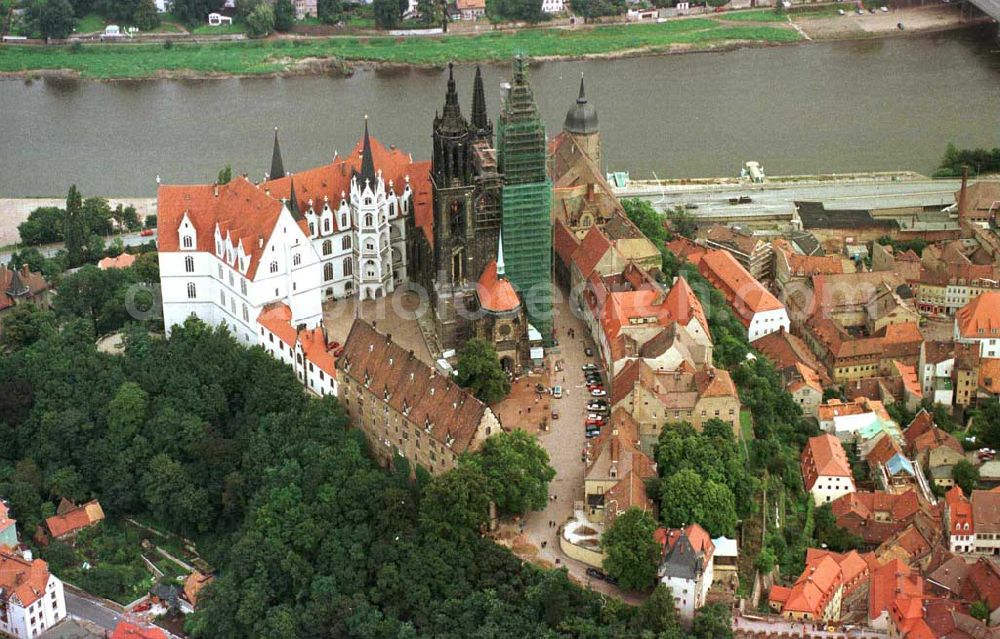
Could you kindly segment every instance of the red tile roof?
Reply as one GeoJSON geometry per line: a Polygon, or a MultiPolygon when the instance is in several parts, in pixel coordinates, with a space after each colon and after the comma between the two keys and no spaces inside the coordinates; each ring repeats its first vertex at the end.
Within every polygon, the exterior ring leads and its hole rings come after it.
{"type": "Polygon", "coordinates": [[[305,358],[334,379],[336,376],[335,359],[331,350],[323,328],[318,326],[314,328],[297,331],[291,322],[292,318],[291,310],[284,302],[273,302],[264,306],[257,319],[257,323],[276,336],[290,348],[294,348],[297,343],[301,345],[305,358]]]}
{"type": "Polygon", "coordinates": [[[912,604],[915,600],[917,612],[921,610],[921,598],[923,594],[923,579],[918,575],[913,573],[908,566],[898,559],[894,559],[872,570],[869,588],[869,619],[875,619],[885,611],[889,610],[895,606],[897,610],[896,616],[903,618],[909,618],[912,613],[912,604]]]}
{"type": "Polygon", "coordinates": [[[916,491],[910,490],[900,494],[881,492],[856,492],[843,495],[832,502],[832,509],[839,525],[854,534],[862,537],[867,543],[875,545],[882,543],[911,523],[920,510],[920,503],[916,491]]]}
{"type": "Polygon", "coordinates": [[[969,535],[974,534],[975,528],[972,505],[970,501],[966,498],[961,488],[956,485],[951,488],[945,495],[945,502],[948,513],[948,534],[954,534],[969,535]],[[964,527],[968,524],[968,528],[964,527]]]}
{"type": "Polygon", "coordinates": [[[668,292],[663,305],[666,309],[671,319],[678,322],[686,327],[692,319],[696,319],[707,335],[710,335],[710,329],[701,303],[684,277],[680,276],[675,279],[673,284],[668,292]]]}
{"type": "Polygon", "coordinates": [[[1000,333],[1000,291],[986,291],[957,311],[955,316],[956,326],[962,337],[972,339],[983,339],[991,336],[995,339],[1000,333]]]}
{"type": "Polygon", "coordinates": [[[0,312],[15,305],[15,298],[10,295],[11,289],[17,287],[27,288],[25,297],[30,298],[47,290],[49,286],[42,275],[30,271],[26,264],[19,270],[9,269],[6,265],[0,264],[0,312]]]}
{"type": "Polygon", "coordinates": [[[699,245],[688,239],[677,235],[674,239],[666,243],[666,248],[676,255],[676,256],[697,266],[702,258],[708,251],[704,246],[699,245]]]}
{"type": "Polygon", "coordinates": [[[718,250],[707,253],[699,262],[699,270],[709,281],[720,288],[745,325],[748,325],[756,313],[785,308],[762,284],[751,276],[728,251],[718,250]]]}
{"type": "Polygon", "coordinates": [[[596,225],[589,230],[573,255],[572,259],[583,277],[589,277],[597,265],[607,252],[613,248],[611,241],[596,225]]]}
{"type": "Polygon", "coordinates": [[[115,257],[107,257],[100,259],[97,265],[100,270],[114,269],[124,269],[132,266],[136,259],[135,255],[129,254],[124,252],[115,257]]]}
{"type": "Polygon", "coordinates": [[[800,462],[806,490],[811,490],[817,479],[821,476],[844,477],[854,477],[845,451],[840,441],[835,436],[828,434],[823,434],[809,439],[802,453],[800,462]]]}
{"type": "Polygon", "coordinates": [[[29,562],[7,550],[0,549],[0,592],[3,592],[5,597],[16,597],[23,607],[28,607],[44,595],[50,576],[47,563],[39,559],[29,562]]]}
{"type": "Polygon", "coordinates": [[[501,313],[515,311],[520,305],[520,301],[510,281],[505,277],[498,276],[498,268],[496,260],[492,260],[486,266],[479,280],[477,290],[481,307],[490,312],[501,313]]]}
{"type": "Polygon", "coordinates": [[[168,635],[161,629],[154,626],[145,627],[141,627],[125,621],[121,621],[110,636],[110,639],[168,639],[168,635]]]}
{"type": "Polygon", "coordinates": [[[780,369],[788,368],[800,363],[804,363],[818,375],[821,385],[825,386],[831,384],[831,380],[823,365],[801,338],[782,329],[768,334],[750,343],[753,347],[773,362],[780,369]]]}
{"type": "Polygon", "coordinates": [[[555,253],[562,263],[568,267],[572,262],[573,255],[581,243],[562,219],[557,219],[554,223],[553,238],[553,246],[555,253]]]}
{"type": "Polygon", "coordinates": [[[46,519],[46,524],[52,537],[57,539],[72,534],[97,523],[104,519],[104,513],[98,501],[94,500],[62,513],[46,519]]]}

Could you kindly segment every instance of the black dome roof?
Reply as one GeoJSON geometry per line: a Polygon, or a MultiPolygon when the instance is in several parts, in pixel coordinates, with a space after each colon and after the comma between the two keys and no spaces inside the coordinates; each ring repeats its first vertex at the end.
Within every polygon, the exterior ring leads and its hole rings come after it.
{"type": "Polygon", "coordinates": [[[599,130],[599,126],[597,114],[595,107],[588,103],[585,95],[583,78],[581,78],[579,97],[576,102],[570,109],[567,114],[564,124],[564,130],[570,133],[577,134],[586,134],[597,133],[599,130]]]}

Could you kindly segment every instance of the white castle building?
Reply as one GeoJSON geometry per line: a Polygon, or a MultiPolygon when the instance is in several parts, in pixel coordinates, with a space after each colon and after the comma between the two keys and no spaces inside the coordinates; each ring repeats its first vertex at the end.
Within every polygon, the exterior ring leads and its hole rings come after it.
{"type": "Polygon", "coordinates": [[[364,136],[350,155],[295,175],[285,175],[276,133],[271,171],[266,181],[255,185],[243,176],[223,185],[160,186],[158,193],[159,259],[164,320],[167,332],[193,315],[212,326],[225,323],[237,338],[248,345],[259,344],[278,358],[290,360],[302,382],[317,393],[336,392],[332,359],[316,358],[329,349],[316,346],[322,339],[322,300],[356,296],[371,300],[388,294],[407,279],[406,248],[407,217],[414,214],[430,219],[429,162],[414,163],[412,157],[393,147],[387,148],[370,137],[366,120],[364,136]],[[317,373],[328,367],[321,380],[317,373]],[[289,330],[280,330],[285,320],[289,330]]]}

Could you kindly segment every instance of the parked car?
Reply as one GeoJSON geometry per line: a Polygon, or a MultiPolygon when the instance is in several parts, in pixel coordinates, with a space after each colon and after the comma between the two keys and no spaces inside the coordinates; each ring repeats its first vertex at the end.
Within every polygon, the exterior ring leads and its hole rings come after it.
{"type": "Polygon", "coordinates": [[[588,418],[585,423],[587,427],[593,426],[600,427],[606,424],[603,419],[598,419],[588,418]]]}
{"type": "Polygon", "coordinates": [[[585,437],[588,439],[592,439],[597,437],[600,436],[600,430],[598,429],[596,430],[589,430],[585,433],[585,437]]]}
{"type": "Polygon", "coordinates": [[[552,420],[558,420],[560,415],[558,409],[556,408],[552,408],[551,412],[551,416],[552,420]]]}
{"type": "Polygon", "coordinates": [[[558,385],[553,387],[552,391],[553,395],[554,398],[558,399],[562,397],[563,393],[561,386],[558,385]]]}
{"type": "Polygon", "coordinates": [[[586,572],[587,576],[595,579],[602,580],[606,580],[606,574],[600,570],[595,568],[587,568],[586,572]]]}
{"type": "Polygon", "coordinates": [[[603,397],[607,395],[606,391],[602,388],[595,388],[590,391],[591,397],[603,397]]]}
{"type": "Polygon", "coordinates": [[[596,371],[598,367],[594,364],[590,363],[581,366],[582,371],[596,371]]]}
{"type": "Polygon", "coordinates": [[[593,404],[588,404],[587,407],[588,412],[603,414],[608,412],[608,407],[603,405],[593,404]]]}
{"type": "Polygon", "coordinates": [[[605,419],[604,415],[593,413],[589,413],[587,417],[588,420],[597,420],[603,423],[605,419]]]}
{"type": "Polygon", "coordinates": [[[155,230],[151,229],[145,229],[140,232],[140,236],[145,237],[149,237],[153,236],[155,230]]]}

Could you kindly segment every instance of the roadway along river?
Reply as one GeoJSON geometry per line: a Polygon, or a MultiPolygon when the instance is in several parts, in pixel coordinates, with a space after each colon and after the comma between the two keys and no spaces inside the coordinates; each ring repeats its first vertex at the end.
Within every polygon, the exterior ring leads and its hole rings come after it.
{"type": "MultiPolygon", "coordinates": [[[[630,170],[635,177],[734,175],[744,160],[757,159],[770,174],[907,169],[931,172],[947,146],[1000,146],[1000,55],[987,36],[964,33],[615,60],[548,62],[533,68],[531,76],[550,136],[559,131],[566,110],[575,100],[580,73],[586,75],[588,95],[600,114],[606,168],[630,170]]],[[[85,194],[152,196],[157,174],[166,182],[210,181],[225,164],[259,179],[269,165],[272,127],[279,124],[286,170],[298,170],[330,160],[335,150],[345,153],[359,137],[365,112],[377,137],[425,159],[429,154],[432,117],[444,100],[445,72],[436,70],[361,71],[349,78],[314,77],[102,83],[98,82],[0,80],[0,197],[62,195],[74,181],[85,194]]],[[[507,65],[484,67],[491,118],[497,115],[500,82],[510,73],[507,65]]],[[[463,111],[470,111],[472,67],[456,68],[463,111]]]]}

